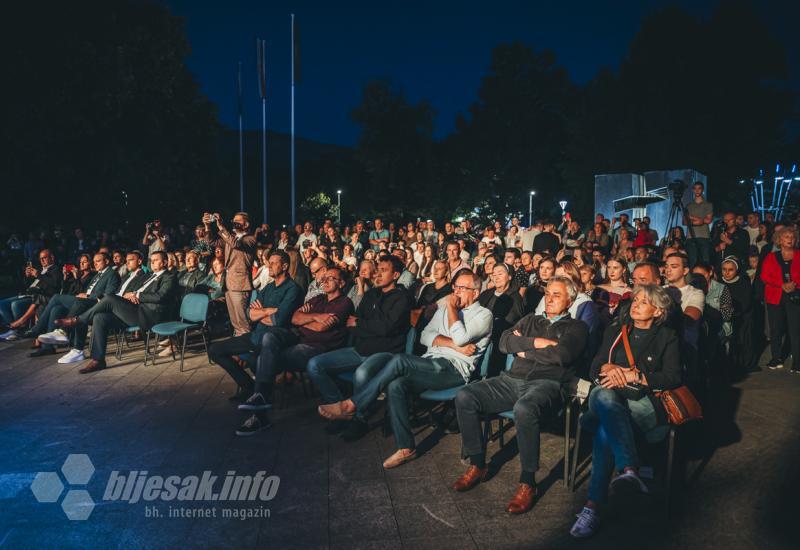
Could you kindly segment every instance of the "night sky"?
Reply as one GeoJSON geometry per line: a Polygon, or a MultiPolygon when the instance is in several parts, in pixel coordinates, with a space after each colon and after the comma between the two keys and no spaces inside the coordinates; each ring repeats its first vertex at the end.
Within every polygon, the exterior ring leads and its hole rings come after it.
{"type": "MultiPolygon", "coordinates": [[[[576,83],[587,83],[602,66],[618,67],[644,16],[674,3],[696,16],[707,17],[717,2],[640,0],[621,0],[613,2],[479,2],[475,1],[403,2],[390,7],[386,3],[366,2],[279,1],[231,0],[227,1],[165,0],[173,13],[184,18],[192,52],[188,62],[204,91],[218,107],[221,123],[233,128],[237,126],[235,74],[237,61],[242,61],[245,99],[245,128],[260,128],[261,112],[257,86],[254,39],[257,35],[267,40],[268,82],[268,128],[288,133],[290,117],[290,13],[294,11],[300,32],[302,82],[296,87],[296,126],[298,135],[326,143],[353,145],[360,130],[349,118],[350,110],[360,103],[363,85],[374,78],[389,78],[403,90],[410,101],[429,100],[436,112],[435,137],[440,138],[452,131],[456,114],[465,111],[476,98],[477,89],[488,65],[492,48],[502,42],[521,41],[538,49],[550,48],[576,83]]],[[[797,19],[797,2],[788,14],[785,1],[767,0],[758,3],[757,10],[786,45],[792,67],[797,67],[800,61],[792,26],[797,19]]],[[[799,70],[792,70],[792,82],[796,90],[799,70]]]]}

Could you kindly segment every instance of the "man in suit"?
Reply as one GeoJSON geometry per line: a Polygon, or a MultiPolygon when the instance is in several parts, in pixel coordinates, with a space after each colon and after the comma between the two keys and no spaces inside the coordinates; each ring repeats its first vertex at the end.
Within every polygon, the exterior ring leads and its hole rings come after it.
{"type": "Polygon", "coordinates": [[[105,359],[107,338],[111,331],[138,325],[143,331],[147,331],[153,326],[170,318],[174,313],[175,299],[179,290],[175,273],[167,271],[167,254],[162,251],[154,251],[150,257],[151,272],[136,291],[127,291],[121,296],[115,295],[111,296],[96,308],[84,312],[79,316],[62,319],[60,325],[65,328],[85,327],[92,323],[91,361],[78,372],[87,373],[103,370],[106,366],[105,359]]]}
{"type": "Polygon", "coordinates": [[[202,219],[212,248],[218,246],[224,250],[225,274],[225,300],[231,322],[234,329],[234,337],[249,333],[251,329],[247,316],[247,312],[250,294],[252,290],[251,270],[254,260],[257,246],[255,237],[248,233],[250,227],[248,214],[244,212],[237,212],[232,219],[233,232],[228,231],[221,222],[221,217],[218,213],[210,214],[205,212],[202,219]],[[211,235],[212,220],[216,225],[217,238],[211,235]]]}
{"type": "MultiPolygon", "coordinates": [[[[98,253],[93,256],[93,264],[96,272],[85,291],[74,296],[62,294],[54,297],[50,302],[56,302],[68,309],[67,317],[74,317],[88,310],[98,303],[104,296],[114,294],[120,286],[120,279],[118,273],[112,268],[109,255],[98,253]]],[[[49,347],[41,354],[54,353],[54,346],[71,343],[72,347],[69,352],[59,359],[58,363],[67,364],[84,360],[83,350],[86,332],[71,335],[75,338],[70,338],[57,324],[58,319],[53,319],[56,328],[47,333],[38,336],[40,343],[49,347]]],[[[35,332],[37,327],[33,327],[35,332]]]]}
{"type": "Polygon", "coordinates": [[[50,249],[42,249],[39,253],[39,261],[42,269],[35,269],[32,264],[25,268],[26,288],[22,295],[17,295],[0,300],[0,316],[7,329],[0,335],[0,339],[8,339],[13,340],[18,338],[17,330],[26,324],[33,314],[31,308],[44,303],[60,291],[61,283],[60,270],[55,263],[55,259],[50,249]]]}
{"type": "MultiPolygon", "coordinates": [[[[115,294],[107,294],[98,302],[90,308],[83,312],[87,319],[91,319],[95,314],[106,311],[111,311],[110,307],[115,297],[121,297],[130,292],[135,292],[144,284],[148,277],[142,268],[142,254],[137,249],[132,252],[129,252],[125,258],[126,277],[115,294]]],[[[78,315],[72,315],[56,320],[56,326],[67,334],[72,347],[69,353],[57,361],[62,364],[85,360],[83,349],[86,344],[86,336],[88,325],[83,323],[70,324],[70,319],[75,319],[78,315]],[[70,332],[69,327],[73,327],[70,332]]]]}

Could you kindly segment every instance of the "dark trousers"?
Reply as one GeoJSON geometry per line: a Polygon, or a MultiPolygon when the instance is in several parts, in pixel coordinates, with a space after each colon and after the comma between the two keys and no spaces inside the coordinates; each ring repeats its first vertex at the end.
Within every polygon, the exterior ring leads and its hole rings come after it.
{"type": "Polygon", "coordinates": [[[564,397],[560,382],[542,379],[529,380],[513,377],[504,372],[500,376],[467,385],[457,393],[455,400],[456,411],[462,438],[462,455],[467,457],[484,453],[481,420],[484,415],[513,410],[522,472],[536,472],[539,468],[540,432],[540,420],[546,415],[563,407],[564,397]]]}
{"type": "Polygon", "coordinates": [[[138,306],[119,296],[108,296],[108,301],[102,306],[102,311],[98,312],[86,311],[79,318],[84,325],[91,312],[92,328],[92,337],[91,356],[93,360],[104,361],[106,353],[108,335],[115,330],[121,330],[139,324],[138,306]]]}
{"type": "MultiPolygon", "coordinates": [[[[239,336],[235,336],[226,340],[216,342],[210,345],[209,350],[209,356],[211,360],[222,368],[232,377],[239,387],[243,388],[248,394],[254,393],[254,383],[251,375],[233,359],[233,355],[254,354],[257,350],[257,346],[252,342],[251,334],[244,334],[239,336]]],[[[251,364],[254,364],[254,358],[251,358],[251,364]]]]}
{"type": "Polygon", "coordinates": [[[800,371],[800,305],[792,303],[783,293],[780,304],[775,305],[767,304],[767,311],[770,333],[770,344],[772,359],[786,360],[782,345],[784,337],[788,339],[792,357],[792,368],[800,371]]]}
{"type": "Polygon", "coordinates": [[[299,342],[299,337],[291,331],[280,327],[271,327],[262,337],[256,363],[256,386],[255,391],[261,393],[266,396],[270,396],[275,377],[279,370],[279,364],[286,371],[305,371],[309,359],[321,353],[321,350],[299,342]]]}
{"type": "Polygon", "coordinates": [[[686,240],[686,250],[689,261],[690,267],[694,267],[699,262],[703,262],[710,265],[712,261],[712,249],[711,240],[708,238],[690,238],[686,240]]]}
{"type": "MultiPolygon", "coordinates": [[[[66,317],[77,317],[96,306],[99,302],[93,299],[77,298],[69,309],[66,317]]],[[[72,329],[71,340],[72,348],[81,350],[85,347],[88,328],[88,324],[80,323],[72,329]]]]}

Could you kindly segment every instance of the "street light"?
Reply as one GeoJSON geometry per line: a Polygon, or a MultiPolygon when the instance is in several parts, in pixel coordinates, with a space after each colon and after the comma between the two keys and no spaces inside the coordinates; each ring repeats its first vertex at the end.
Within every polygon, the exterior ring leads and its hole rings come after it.
{"type": "Polygon", "coordinates": [[[338,190],[337,191],[337,224],[341,226],[341,198],[342,190],[340,189],[338,190]]]}
{"type": "Polygon", "coordinates": [[[568,203],[566,200],[562,200],[558,202],[562,210],[562,215],[563,217],[566,213],[566,207],[568,203]]]}
{"type": "Polygon", "coordinates": [[[532,204],[533,198],[535,195],[535,191],[531,190],[529,194],[529,222],[528,227],[532,227],[532,204]]]}

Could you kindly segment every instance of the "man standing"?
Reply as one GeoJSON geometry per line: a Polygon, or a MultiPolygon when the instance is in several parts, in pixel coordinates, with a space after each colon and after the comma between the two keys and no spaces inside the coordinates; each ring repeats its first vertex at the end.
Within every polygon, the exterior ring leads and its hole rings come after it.
{"type": "Polygon", "coordinates": [[[220,213],[204,213],[202,220],[211,245],[215,247],[221,247],[224,252],[225,278],[225,300],[230,320],[234,330],[234,336],[250,333],[250,326],[247,317],[247,306],[252,289],[251,270],[255,257],[256,249],[256,240],[249,232],[249,215],[244,212],[237,212],[232,219],[233,234],[222,225],[220,213]],[[218,235],[216,239],[210,236],[212,222],[215,222],[218,235]]]}
{"type": "Polygon", "coordinates": [[[703,198],[704,184],[698,180],[693,185],[694,200],[686,208],[687,215],[684,221],[688,228],[689,235],[687,235],[686,248],[689,260],[689,268],[693,267],[698,261],[708,264],[712,262],[710,233],[708,225],[713,221],[713,205],[703,198]]]}
{"type": "Polygon", "coordinates": [[[543,231],[536,236],[533,242],[533,252],[536,254],[540,254],[543,256],[550,256],[555,257],[561,245],[560,239],[559,238],[555,231],[555,224],[551,221],[545,221],[543,225],[543,231]]]}
{"type": "Polygon", "coordinates": [[[383,226],[383,221],[379,218],[374,219],[374,229],[369,234],[369,243],[376,252],[380,250],[383,243],[384,248],[389,246],[389,232],[383,226]]]}
{"type": "Polygon", "coordinates": [[[545,311],[543,315],[527,315],[500,337],[500,352],[516,355],[511,368],[499,376],[465,386],[456,396],[455,405],[462,438],[462,454],[469,459],[471,466],[451,487],[458,492],[466,491],[485,480],[488,472],[482,438],[482,419],[485,415],[513,410],[517,433],[521,471],[519,482],[516,492],[506,508],[507,513],[518,514],[526,512],[531,508],[537,494],[535,474],[539,467],[540,421],[547,414],[559,410],[563,405],[565,392],[563,386],[574,376],[574,362],[581,358],[589,337],[587,325],[571,318],[568,313],[569,306],[576,298],[578,290],[573,281],[567,277],[557,276],[550,280],[545,290],[545,311]]]}
{"type": "Polygon", "coordinates": [[[729,256],[734,256],[739,265],[747,265],[750,245],[750,239],[746,231],[736,224],[736,215],[732,212],[726,212],[723,216],[724,228],[717,238],[715,243],[716,259],[715,267],[719,269],[723,259],[729,256]]]}

